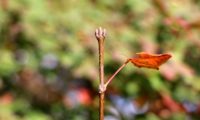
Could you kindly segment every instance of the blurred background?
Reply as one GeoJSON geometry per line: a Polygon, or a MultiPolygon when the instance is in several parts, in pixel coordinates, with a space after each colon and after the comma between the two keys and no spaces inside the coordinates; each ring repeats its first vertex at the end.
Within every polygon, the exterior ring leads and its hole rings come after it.
{"type": "Polygon", "coordinates": [[[105,79],[111,76],[126,59],[132,57],[138,52],[145,51],[149,53],[169,53],[173,56],[167,63],[161,66],[159,71],[143,68],[139,69],[129,64],[118,74],[109,86],[106,94],[105,111],[105,120],[196,120],[200,119],[200,16],[200,0],[144,0],[142,1],[136,0],[33,0],[0,0],[0,107],[0,120],[98,120],[98,47],[95,39],[94,32],[97,27],[101,26],[107,29],[107,36],[105,42],[105,79]]]}

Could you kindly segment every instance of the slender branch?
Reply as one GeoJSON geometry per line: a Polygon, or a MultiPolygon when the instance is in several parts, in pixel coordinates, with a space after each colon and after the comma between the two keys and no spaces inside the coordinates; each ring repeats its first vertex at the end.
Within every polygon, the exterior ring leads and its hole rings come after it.
{"type": "Polygon", "coordinates": [[[128,59],[123,65],[119,67],[115,73],[109,78],[105,84],[105,88],[107,88],[108,85],[119,72],[127,65],[130,60],[128,59]]]}
{"type": "Polygon", "coordinates": [[[100,120],[104,120],[104,96],[106,95],[104,95],[106,88],[105,90],[104,83],[104,43],[106,32],[106,30],[101,28],[101,27],[98,29],[96,29],[95,34],[97,41],[98,39],[99,55],[99,77],[100,81],[99,90],[99,118],[100,120]]]}
{"type": "Polygon", "coordinates": [[[99,102],[100,108],[99,107],[100,120],[104,120],[104,91],[101,90],[104,89],[104,39],[102,38],[100,38],[98,42],[99,46],[99,73],[100,83],[99,90],[100,88],[99,94],[100,92],[99,96],[100,98],[99,102]]]}
{"type": "Polygon", "coordinates": [[[102,38],[100,38],[99,42],[98,40],[99,50],[99,73],[100,85],[103,86],[104,86],[104,39],[102,38]]]}
{"type": "Polygon", "coordinates": [[[99,120],[104,120],[104,96],[105,96],[104,92],[100,93],[99,94],[99,99],[100,97],[99,102],[99,120]]]}

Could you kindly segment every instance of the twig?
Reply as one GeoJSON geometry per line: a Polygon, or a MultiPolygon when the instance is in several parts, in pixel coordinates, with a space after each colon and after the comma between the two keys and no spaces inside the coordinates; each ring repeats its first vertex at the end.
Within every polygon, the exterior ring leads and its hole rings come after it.
{"type": "Polygon", "coordinates": [[[106,30],[101,28],[101,27],[98,29],[96,29],[95,34],[97,41],[98,39],[99,55],[99,77],[100,81],[99,90],[99,118],[100,120],[104,120],[104,95],[106,88],[105,90],[104,83],[104,43],[106,32],[106,30]]]}
{"type": "Polygon", "coordinates": [[[109,78],[105,84],[105,88],[107,88],[108,85],[119,72],[125,67],[130,60],[128,59],[122,66],[118,68],[116,72],[109,78]]]}

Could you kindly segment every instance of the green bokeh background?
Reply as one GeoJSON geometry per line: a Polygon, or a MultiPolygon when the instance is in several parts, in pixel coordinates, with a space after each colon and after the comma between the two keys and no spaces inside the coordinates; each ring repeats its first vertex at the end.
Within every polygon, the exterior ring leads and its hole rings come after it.
{"type": "MultiPolygon", "coordinates": [[[[107,29],[107,34],[105,42],[105,78],[107,78],[128,58],[132,57],[137,53],[143,51],[151,53],[169,53],[173,56],[165,65],[161,66],[159,71],[144,68],[139,69],[130,64],[123,69],[116,77],[109,87],[110,89],[107,96],[117,90],[117,95],[127,98],[137,98],[141,96],[148,96],[147,100],[156,101],[158,94],[167,94],[181,106],[186,101],[200,108],[200,93],[200,36],[199,32],[200,22],[200,0],[159,0],[167,7],[159,10],[159,5],[154,4],[157,0],[90,0],[59,0],[55,1],[51,0],[0,0],[0,100],[0,120],[98,120],[98,114],[98,46],[94,34],[94,30],[100,26],[107,29]],[[87,79],[91,84],[93,92],[91,105],[78,104],[73,107],[64,104],[62,97],[56,102],[51,102],[46,105],[40,105],[40,100],[35,103],[33,96],[37,93],[44,97],[43,91],[33,92],[37,87],[29,88],[31,84],[35,84],[34,80],[39,79],[37,75],[42,76],[43,84],[53,86],[57,89],[61,89],[63,97],[70,89],[69,84],[75,79],[87,79]],[[30,78],[28,83],[20,83],[19,76],[23,73],[30,78]],[[196,21],[197,25],[190,28],[181,26],[181,20],[189,24],[196,21]],[[163,14],[166,9],[170,16],[163,14]],[[57,85],[62,80],[62,88],[57,85]],[[29,72],[34,74],[32,79],[29,72]],[[50,60],[50,64],[44,64],[50,60]],[[177,19],[178,22],[173,22],[177,19]]],[[[166,118],[155,112],[149,111],[134,118],[140,120],[158,120],[162,119],[181,120],[188,118],[194,119],[198,119],[200,112],[198,111],[191,114],[186,112],[178,111],[170,113],[166,118]]],[[[108,108],[112,105],[112,101],[106,98],[106,115],[110,115],[108,108]]],[[[117,120],[122,120],[120,116],[117,120]]]]}

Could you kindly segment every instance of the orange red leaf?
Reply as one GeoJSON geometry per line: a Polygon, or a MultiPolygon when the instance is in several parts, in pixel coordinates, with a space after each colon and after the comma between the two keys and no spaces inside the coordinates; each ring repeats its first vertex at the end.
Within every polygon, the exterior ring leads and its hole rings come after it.
{"type": "Polygon", "coordinates": [[[131,58],[127,60],[131,62],[134,64],[134,65],[140,68],[141,67],[156,69],[158,70],[160,65],[161,65],[171,58],[171,55],[169,54],[151,54],[144,52],[140,52],[142,53],[136,53],[137,55],[137,57],[131,58]]]}

